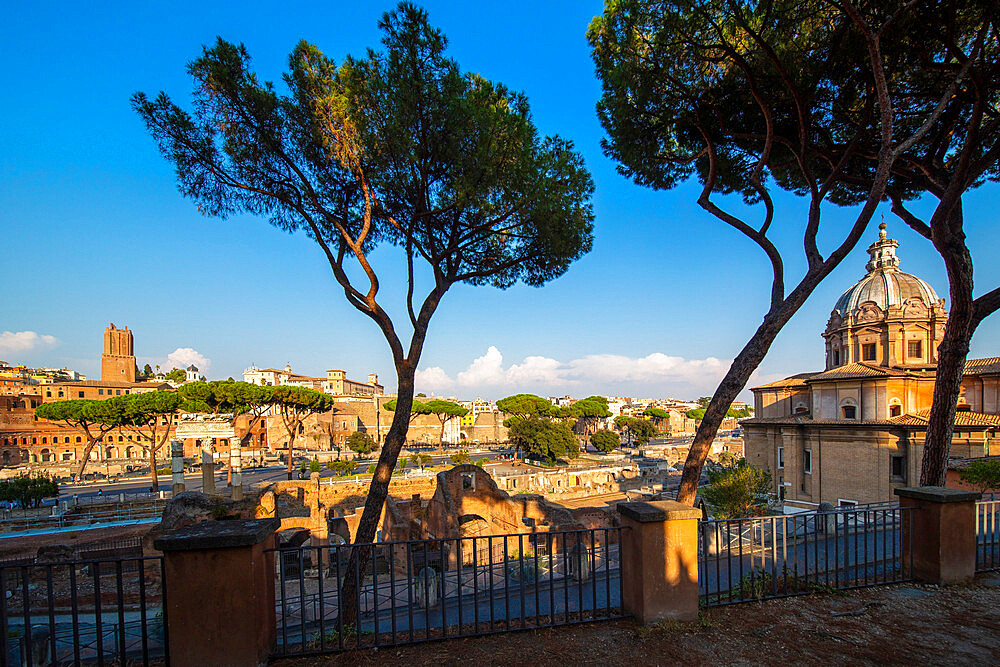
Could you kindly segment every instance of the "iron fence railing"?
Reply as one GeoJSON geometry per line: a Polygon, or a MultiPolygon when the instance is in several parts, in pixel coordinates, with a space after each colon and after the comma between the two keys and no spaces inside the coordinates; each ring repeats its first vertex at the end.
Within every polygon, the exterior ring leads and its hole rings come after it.
{"type": "Polygon", "coordinates": [[[988,500],[976,502],[976,538],[977,542],[976,559],[976,571],[987,571],[1000,569],[1000,500],[988,500]]]}
{"type": "Polygon", "coordinates": [[[905,548],[903,526],[912,508],[882,507],[861,509],[854,508],[732,520],[712,520],[700,522],[699,567],[699,591],[702,603],[710,606],[803,594],[818,590],[851,588],[908,581],[912,578],[912,548],[905,548]]]}
{"type": "Polygon", "coordinates": [[[36,562],[18,565],[0,564],[0,637],[4,638],[0,652],[0,666],[82,664],[148,664],[152,661],[169,662],[167,647],[167,625],[164,618],[163,557],[141,557],[76,560],[69,562],[36,562]]]}
{"type": "Polygon", "coordinates": [[[276,549],[278,656],[326,653],[348,649],[406,644],[453,637],[462,637],[622,617],[621,564],[619,553],[621,528],[606,528],[392,542],[363,546],[310,546],[276,549]]]}
{"type": "Polygon", "coordinates": [[[87,511],[74,511],[59,515],[40,516],[16,518],[0,518],[0,532],[15,532],[31,530],[57,529],[66,527],[105,523],[137,522],[155,519],[160,517],[168,501],[163,500],[149,503],[135,504],[117,504],[106,509],[87,511]]]}

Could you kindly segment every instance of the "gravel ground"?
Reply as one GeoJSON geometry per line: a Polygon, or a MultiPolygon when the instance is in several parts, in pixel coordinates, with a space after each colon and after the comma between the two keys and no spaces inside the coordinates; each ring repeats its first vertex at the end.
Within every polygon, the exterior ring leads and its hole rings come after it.
{"type": "Polygon", "coordinates": [[[908,665],[923,664],[1000,665],[1000,577],[980,577],[974,584],[941,588],[912,584],[743,604],[707,610],[699,622],[662,624],[645,629],[628,620],[466,639],[441,641],[415,646],[350,652],[329,657],[286,660],[273,663],[284,667],[333,664],[362,665],[528,665],[609,664],[666,665],[682,661],[687,665],[747,665],[770,664],[845,665],[908,665]]]}

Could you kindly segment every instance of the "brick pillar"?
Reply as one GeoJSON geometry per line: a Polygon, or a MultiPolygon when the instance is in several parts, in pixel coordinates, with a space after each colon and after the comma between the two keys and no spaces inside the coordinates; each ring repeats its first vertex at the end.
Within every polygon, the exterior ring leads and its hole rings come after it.
{"type": "Polygon", "coordinates": [[[903,568],[909,568],[912,558],[912,574],[916,580],[936,584],[956,583],[970,579],[975,575],[976,555],[976,501],[981,495],[975,492],[934,486],[897,488],[893,491],[900,499],[900,507],[913,509],[904,512],[902,536],[903,568]]]}
{"type": "Polygon", "coordinates": [[[215,494],[213,438],[200,438],[202,466],[202,489],[203,493],[211,495],[215,494]]]}
{"type": "Polygon", "coordinates": [[[183,471],[183,451],[184,443],[180,440],[171,440],[171,462],[172,484],[172,493],[176,495],[185,491],[185,487],[183,471]]]}
{"type": "Polygon", "coordinates": [[[698,543],[697,526],[701,511],[676,501],[618,503],[617,508],[622,519],[621,569],[624,610],[645,626],[665,619],[693,620],[698,618],[698,543]]]}
{"type": "Polygon", "coordinates": [[[275,533],[280,524],[279,519],[254,520],[208,521],[168,533],[155,539],[153,545],[164,553],[164,584],[171,664],[185,666],[217,665],[222,666],[265,665],[276,642],[275,583],[274,553],[264,551],[277,545],[275,533]]]}

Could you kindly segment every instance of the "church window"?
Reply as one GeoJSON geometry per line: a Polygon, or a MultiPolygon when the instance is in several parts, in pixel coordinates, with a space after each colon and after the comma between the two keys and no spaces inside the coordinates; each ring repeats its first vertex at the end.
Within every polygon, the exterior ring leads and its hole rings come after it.
{"type": "Polygon", "coordinates": [[[840,351],[839,349],[835,349],[834,351],[833,349],[833,362],[835,366],[840,364],[840,351]]]}
{"type": "Polygon", "coordinates": [[[812,474],[811,457],[811,449],[805,449],[803,455],[803,472],[806,474],[812,474]]]}
{"type": "Polygon", "coordinates": [[[857,411],[856,406],[850,405],[846,405],[842,407],[843,419],[856,419],[857,411]]]}
{"type": "Polygon", "coordinates": [[[890,462],[891,464],[891,481],[905,482],[906,471],[905,470],[905,456],[891,456],[890,462]]]}
{"type": "Polygon", "coordinates": [[[876,345],[873,343],[867,343],[862,345],[862,357],[864,361],[876,361],[876,345]]]}
{"type": "Polygon", "coordinates": [[[918,340],[908,341],[907,350],[907,356],[911,358],[920,358],[922,355],[922,341],[918,340]]]}
{"type": "Polygon", "coordinates": [[[785,463],[784,458],[784,447],[777,447],[777,468],[784,468],[785,463]]]}
{"type": "Polygon", "coordinates": [[[896,417],[901,416],[901,405],[895,404],[890,406],[889,410],[890,414],[890,417],[896,417]]]}

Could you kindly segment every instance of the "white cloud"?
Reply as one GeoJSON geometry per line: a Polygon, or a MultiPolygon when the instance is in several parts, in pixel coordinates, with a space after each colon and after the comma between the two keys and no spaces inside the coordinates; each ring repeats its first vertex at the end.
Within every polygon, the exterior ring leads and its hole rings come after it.
{"type": "Polygon", "coordinates": [[[458,385],[465,386],[495,385],[504,383],[503,358],[501,352],[494,346],[490,346],[484,355],[473,360],[466,370],[457,374],[458,385]]]}
{"type": "MultiPolygon", "coordinates": [[[[5,331],[0,334],[0,354],[17,353],[24,353],[38,348],[51,346],[55,345],[58,341],[56,337],[49,335],[42,335],[32,331],[25,331],[17,332],[5,331]]],[[[12,361],[16,363],[16,360],[9,360],[12,361]]]]}
{"type": "Polygon", "coordinates": [[[485,354],[475,359],[453,379],[442,367],[432,367],[418,371],[416,381],[420,389],[435,390],[460,388],[487,391],[491,389],[507,391],[517,388],[534,389],[541,391],[578,388],[584,391],[619,391],[632,392],[651,391],[668,392],[672,389],[682,392],[711,392],[724,375],[731,361],[709,357],[705,359],[690,359],[658,353],[636,358],[621,355],[605,354],[590,355],[564,362],[549,357],[528,356],[521,362],[505,367],[502,354],[496,346],[490,346],[485,354]]]}
{"type": "Polygon", "coordinates": [[[161,369],[165,372],[175,367],[183,370],[192,364],[198,368],[201,375],[207,376],[212,361],[191,347],[178,348],[167,356],[165,363],[161,365],[161,369]]]}

